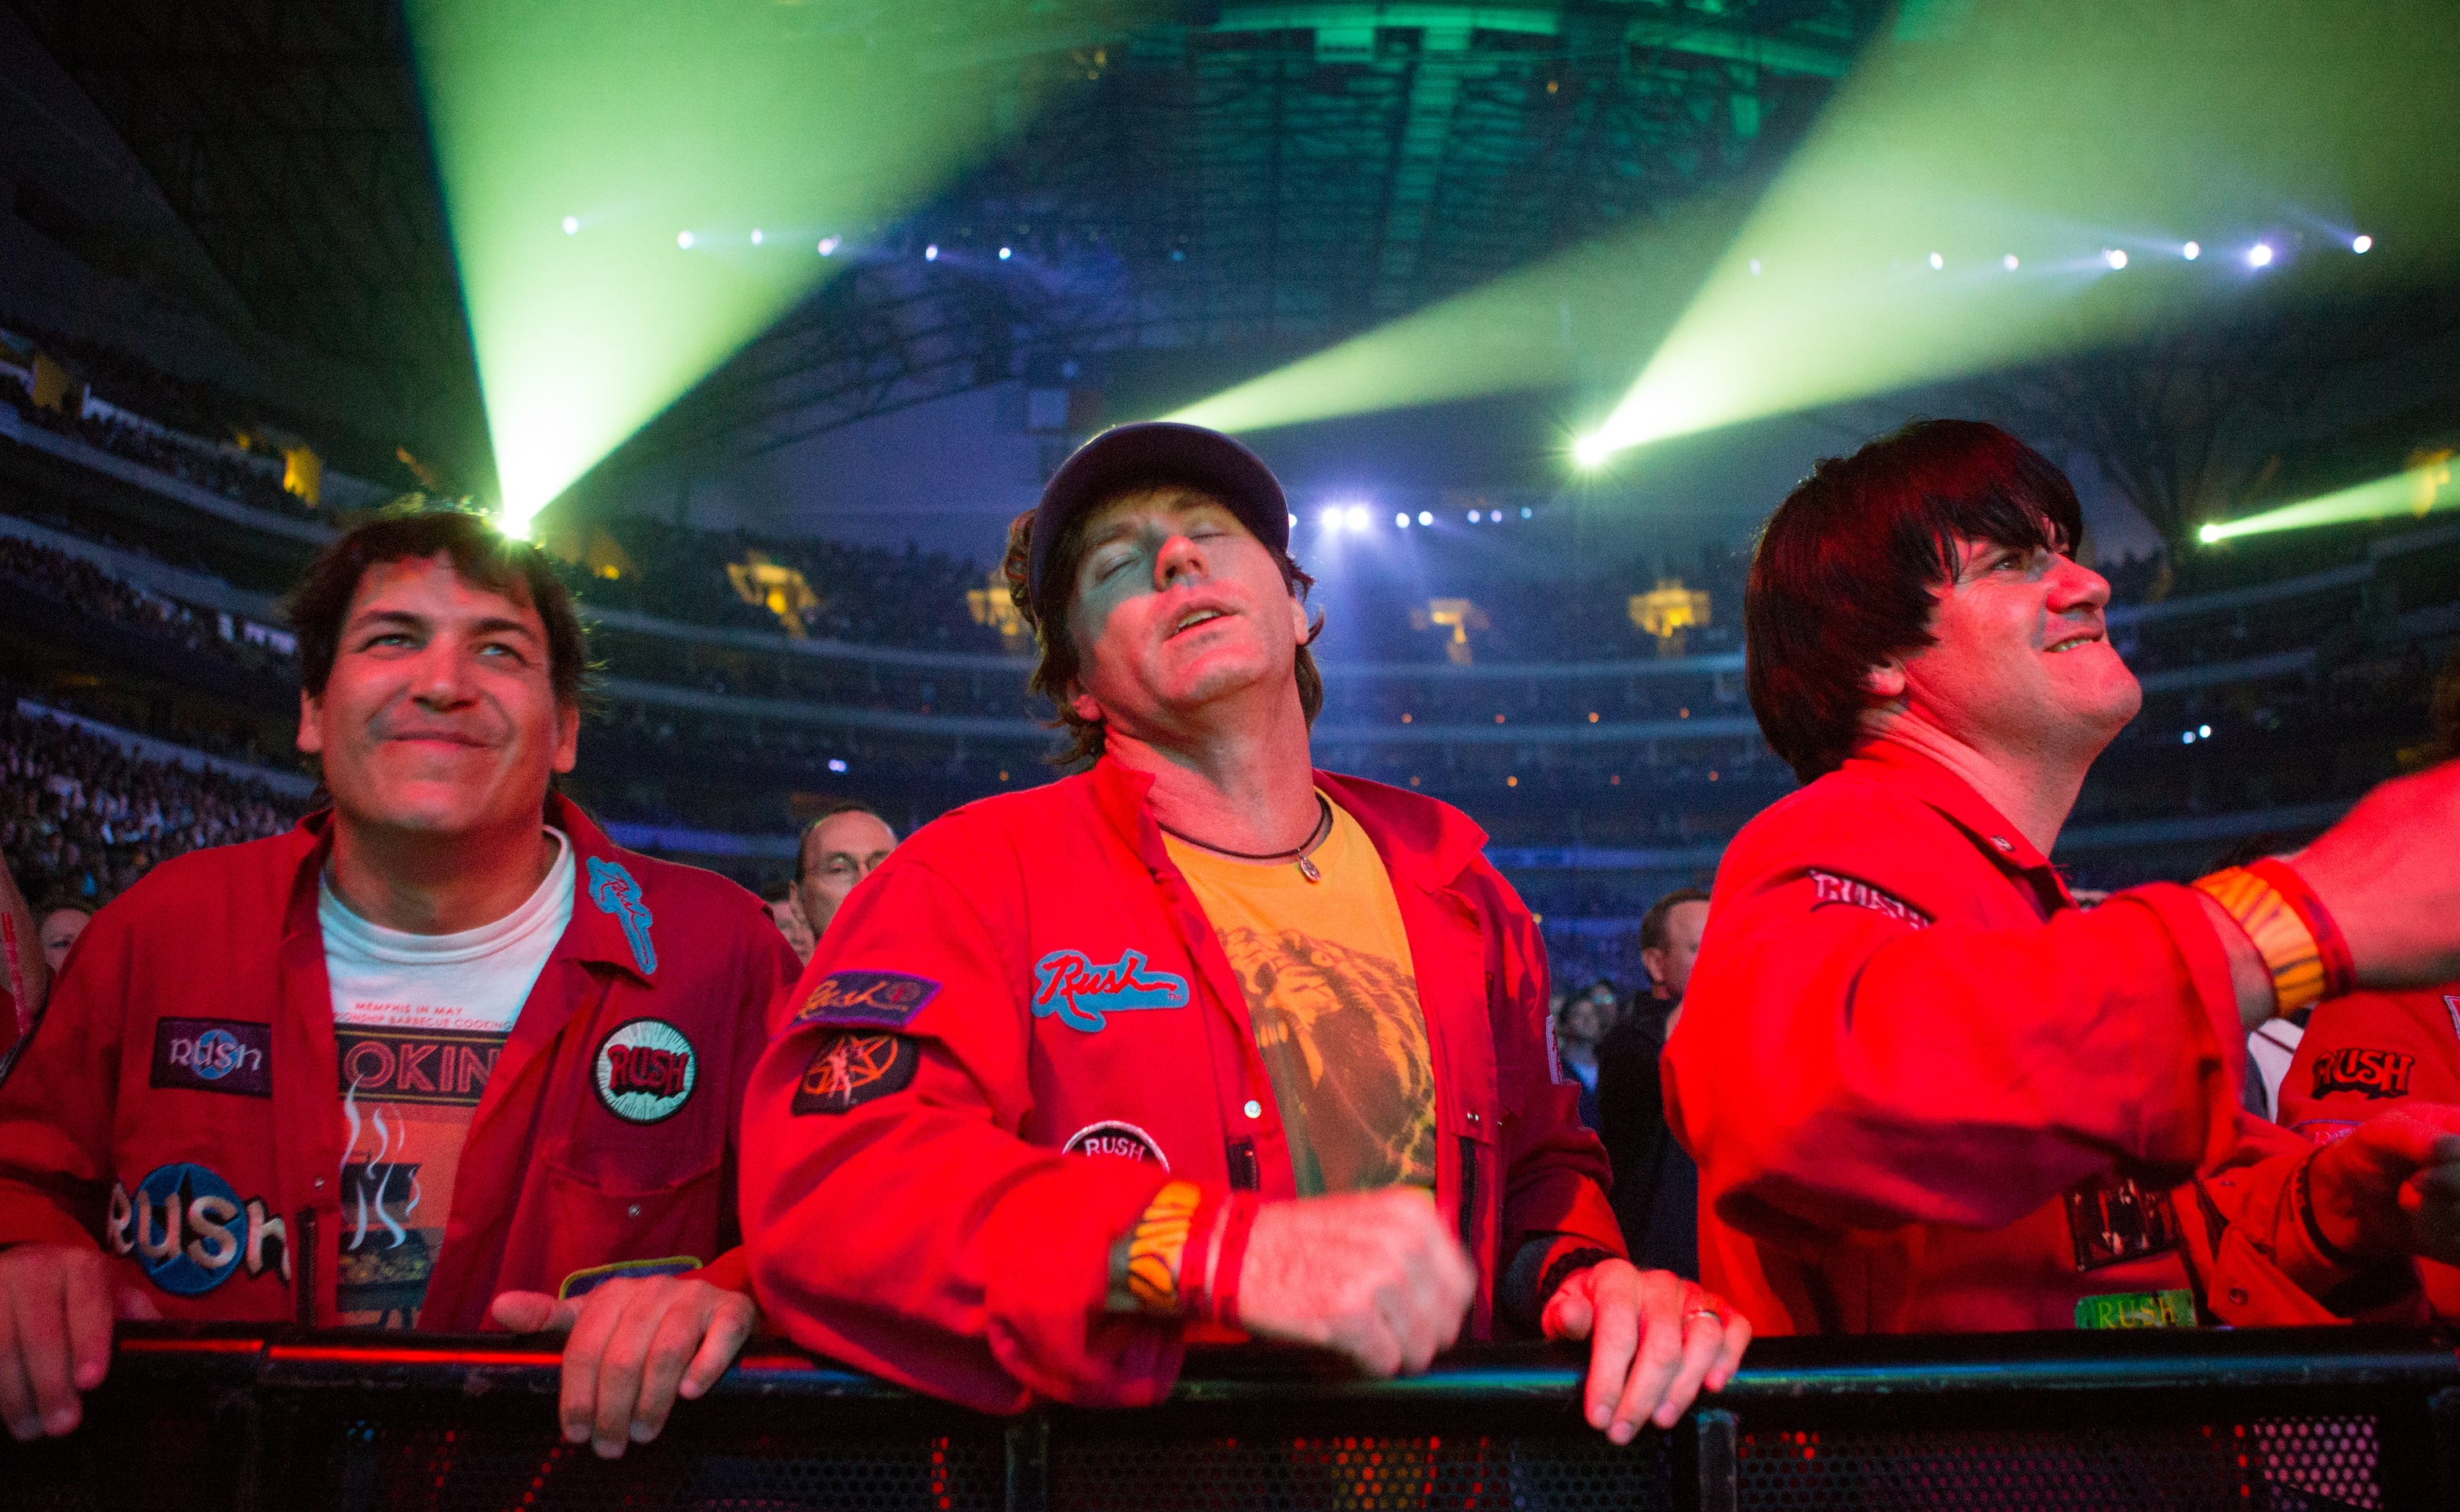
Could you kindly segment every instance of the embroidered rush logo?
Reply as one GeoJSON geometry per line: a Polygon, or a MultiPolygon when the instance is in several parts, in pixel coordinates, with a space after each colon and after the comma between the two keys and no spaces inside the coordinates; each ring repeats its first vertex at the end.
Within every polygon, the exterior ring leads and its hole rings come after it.
{"type": "Polygon", "coordinates": [[[1929,928],[1932,922],[1929,915],[1884,892],[1859,880],[1815,870],[1807,872],[1815,888],[1814,908],[1834,904],[1855,906],[1879,913],[1918,930],[1929,928]]]}
{"type": "Polygon", "coordinates": [[[1165,972],[1147,973],[1145,956],[1132,949],[1111,965],[1095,966],[1083,952],[1065,950],[1049,954],[1035,964],[1036,984],[1031,1012],[1037,1018],[1058,1017],[1069,1027],[1091,1034],[1104,1028],[1109,1012],[1178,1008],[1190,1001],[1187,979],[1165,972]]]}
{"type": "Polygon", "coordinates": [[[603,912],[615,916],[625,932],[638,968],[644,976],[654,976],[658,957],[649,933],[654,917],[642,899],[639,886],[625,866],[594,856],[587,858],[590,900],[603,912]]]}
{"type": "Polygon", "coordinates": [[[2313,1064],[2312,1097],[2320,1098],[2336,1093],[2353,1093],[2369,1100],[2404,1097],[2408,1094],[2411,1073],[2416,1058],[2413,1054],[2385,1049],[2348,1047],[2323,1054],[2313,1064]]]}

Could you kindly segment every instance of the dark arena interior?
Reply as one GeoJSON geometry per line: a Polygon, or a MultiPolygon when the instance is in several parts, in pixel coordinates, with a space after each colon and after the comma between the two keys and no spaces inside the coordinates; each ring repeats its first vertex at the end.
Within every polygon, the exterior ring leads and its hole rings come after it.
{"type": "Polygon", "coordinates": [[[4,0],[0,52],[0,1506],[32,1509],[1315,1509],[2460,1508],[2460,27],[2446,0],[4,0]]]}

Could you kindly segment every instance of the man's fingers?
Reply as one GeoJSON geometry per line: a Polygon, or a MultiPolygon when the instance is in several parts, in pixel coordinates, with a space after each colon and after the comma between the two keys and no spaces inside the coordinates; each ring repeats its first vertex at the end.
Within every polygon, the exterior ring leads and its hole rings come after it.
{"type": "Polygon", "coordinates": [[[562,1301],[547,1292],[512,1291],[499,1293],[490,1305],[490,1318],[499,1326],[513,1333],[562,1333],[570,1331],[581,1312],[581,1299],[562,1301]]]}
{"type": "Polygon", "coordinates": [[[678,1389],[684,1399],[697,1400],[722,1377],[757,1326],[757,1310],[749,1298],[732,1292],[718,1302],[707,1332],[678,1389]]]}
{"type": "Polygon", "coordinates": [[[40,1418],[33,1408],[33,1396],[20,1362],[23,1353],[20,1330],[15,1316],[16,1299],[13,1289],[0,1290],[0,1423],[4,1423],[12,1437],[21,1441],[30,1440],[40,1434],[40,1418]]]}
{"type": "Polygon", "coordinates": [[[152,1297],[135,1286],[116,1285],[114,1311],[118,1321],[133,1322],[147,1322],[161,1321],[164,1315],[152,1297]]]}
{"type": "Polygon", "coordinates": [[[598,1392],[601,1357],[619,1321],[621,1297],[629,1288],[623,1282],[609,1282],[588,1294],[570,1328],[562,1356],[559,1415],[565,1441],[577,1444],[588,1440],[598,1414],[598,1392]]]}
{"type": "Polygon", "coordinates": [[[1715,1315],[1702,1312],[1680,1324],[1682,1343],[1678,1367],[1650,1418],[1661,1428],[1671,1428],[1698,1395],[1708,1370],[1719,1358],[1721,1332],[1715,1315]]]}
{"type": "Polygon", "coordinates": [[[1717,1359],[1705,1378],[1705,1386],[1711,1392],[1722,1391],[1735,1373],[1752,1337],[1752,1326],[1747,1318],[1731,1311],[1729,1304],[1718,1304],[1722,1315],[1723,1334],[1717,1359]]]}
{"type": "Polygon", "coordinates": [[[1588,1338],[1596,1312],[1590,1299],[1590,1284],[1576,1275],[1572,1280],[1558,1288],[1553,1297],[1546,1302],[1544,1314],[1541,1320],[1543,1332],[1548,1338],[1580,1340],[1588,1338]]]}
{"type": "Polygon", "coordinates": [[[77,1392],[90,1392],[101,1384],[110,1367],[114,1316],[113,1286],[116,1279],[107,1263],[75,1266],[67,1272],[65,1303],[66,1338],[72,1384],[77,1392]]]}
{"type": "Polygon", "coordinates": [[[638,1395],[629,1411],[628,1435],[632,1442],[647,1443],[663,1429],[676,1398],[676,1393],[702,1342],[709,1319],[707,1308],[680,1300],[665,1306],[649,1338],[647,1356],[639,1376],[638,1395]]]}
{"type": "Polygon", "coordinates": [[[620,1316],[610,1331],[597,1363],[597,1386],[591,1436],[593,1449],[603,1459],[620,1458],[630,1438],[633,1418],[650,1349],[664,1312],[652,1285],[632,1290],[620,1300],[620,1316]]]}
{"type": "Polygon", "coordinates": [[[1643,1276],[1640,1306],[1634,1312],[1640,1337],[1633,1364],[1607,1433],[1611,1441],[1628,1443],[1657,1408],[1683,1360],[1682,1327],[1679,1315],[1684,1284],[1663,1271],[1643,1276]]]}
{"type": "Polygon", "coordinates": [[[32,1406],[44,1433],[56,1437],[74,1430],[81,1416],[79,1395],[74,1385],[69,1325],[74,1270],[63,1270],[50,1276],[30,1294],[21,1293],[19,1307],[23,1368],[33,1396],[32,1406]]]}
{"type": "Polygon", "coordinates": [[[1617,1401],[1624,1390],[1641,1339],[1636,1289],[1629,1278],[1618,1274],[1598,1278],[1592,1289],[1591,1364],[1584,1389],[1584,1413],[1591,1427],[1602,1431],[1610,1429],[1617,1401]]]}

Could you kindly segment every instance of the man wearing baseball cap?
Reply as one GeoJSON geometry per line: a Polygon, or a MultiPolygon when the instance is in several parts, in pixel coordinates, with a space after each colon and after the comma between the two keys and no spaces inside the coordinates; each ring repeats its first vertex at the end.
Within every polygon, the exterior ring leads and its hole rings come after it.
{"type": "Polygon", "coordinates": [[[1376,1376],[1417,1371],[1462,1335],[1488,1336],[1503,1323],[1592,1344],[1584,1410],[1617,1442],[1675,1419],[1702,1385],[1721,1388],[1749,1340],[1749,1325],[1692,1284],[1630,1266],[1603,1192],[1607,1166],[1546,1051],[1544,957],[1531,915],[1481,854],[1484,834],[1459,811],[1422,796],[1311,768],[1308,730],[1324,696],[1283,491],[1262,463],[1226,436],[1159,422],[1116,429],[1081,448],[1011,528],[1006,577],[1041,646],[1032,686],[1056,704],[1073,777],[961,808],[916,833],[848,901],[809,965],[748,1094],[743,1208],[756,1292],[773,1319],[805,1346],[986,1410],[1018,1410],[1036,1399],[1123,1405],[1156,1401],[1175,1381],[1187,1342],[1264,1338],[1329,1347],[1376,1376]]]}

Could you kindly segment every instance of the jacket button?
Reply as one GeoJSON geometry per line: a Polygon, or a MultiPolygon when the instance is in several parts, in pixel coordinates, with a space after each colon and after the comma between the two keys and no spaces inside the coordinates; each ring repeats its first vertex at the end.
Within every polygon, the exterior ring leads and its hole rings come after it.
{"type": "Polygon", "coordinates": [[[1262,1105],[1260,1102],[1252,1099],[1244,1102],[1242,1111],[1247,1118],[1256,1119],[1261,1117],[1262,1105]]]}
{"type": "Polygon", "coordinates": [[[324,1178],[320,1177],[314,1179],[312,1184],[314,1188],[321,1189],[326,1184],[324,1178]]]}
{"type": "Polygon", "coordinates": [[[2249,1300],[2248,1292],[2242,1288],[2232,1288],[2229,1292],[2229,1298],[2233,1304],[2242,1306],[2247,1304],[2249,1300]]]}
{"type": "Polygon", "coordinates": [[[629,1206],[627,1209],[627,1215],[631,1217],[636,1218],[641,1215],[641,1208],[639,1205],[635,1204],[629,1206]]]}
{"type": "Polygon", "coordinates": [[[1475,1111],[1467,1112],[1467,1122],[1474,1125],[1481,1123],[1480,1114],[1475,1111]]]}

